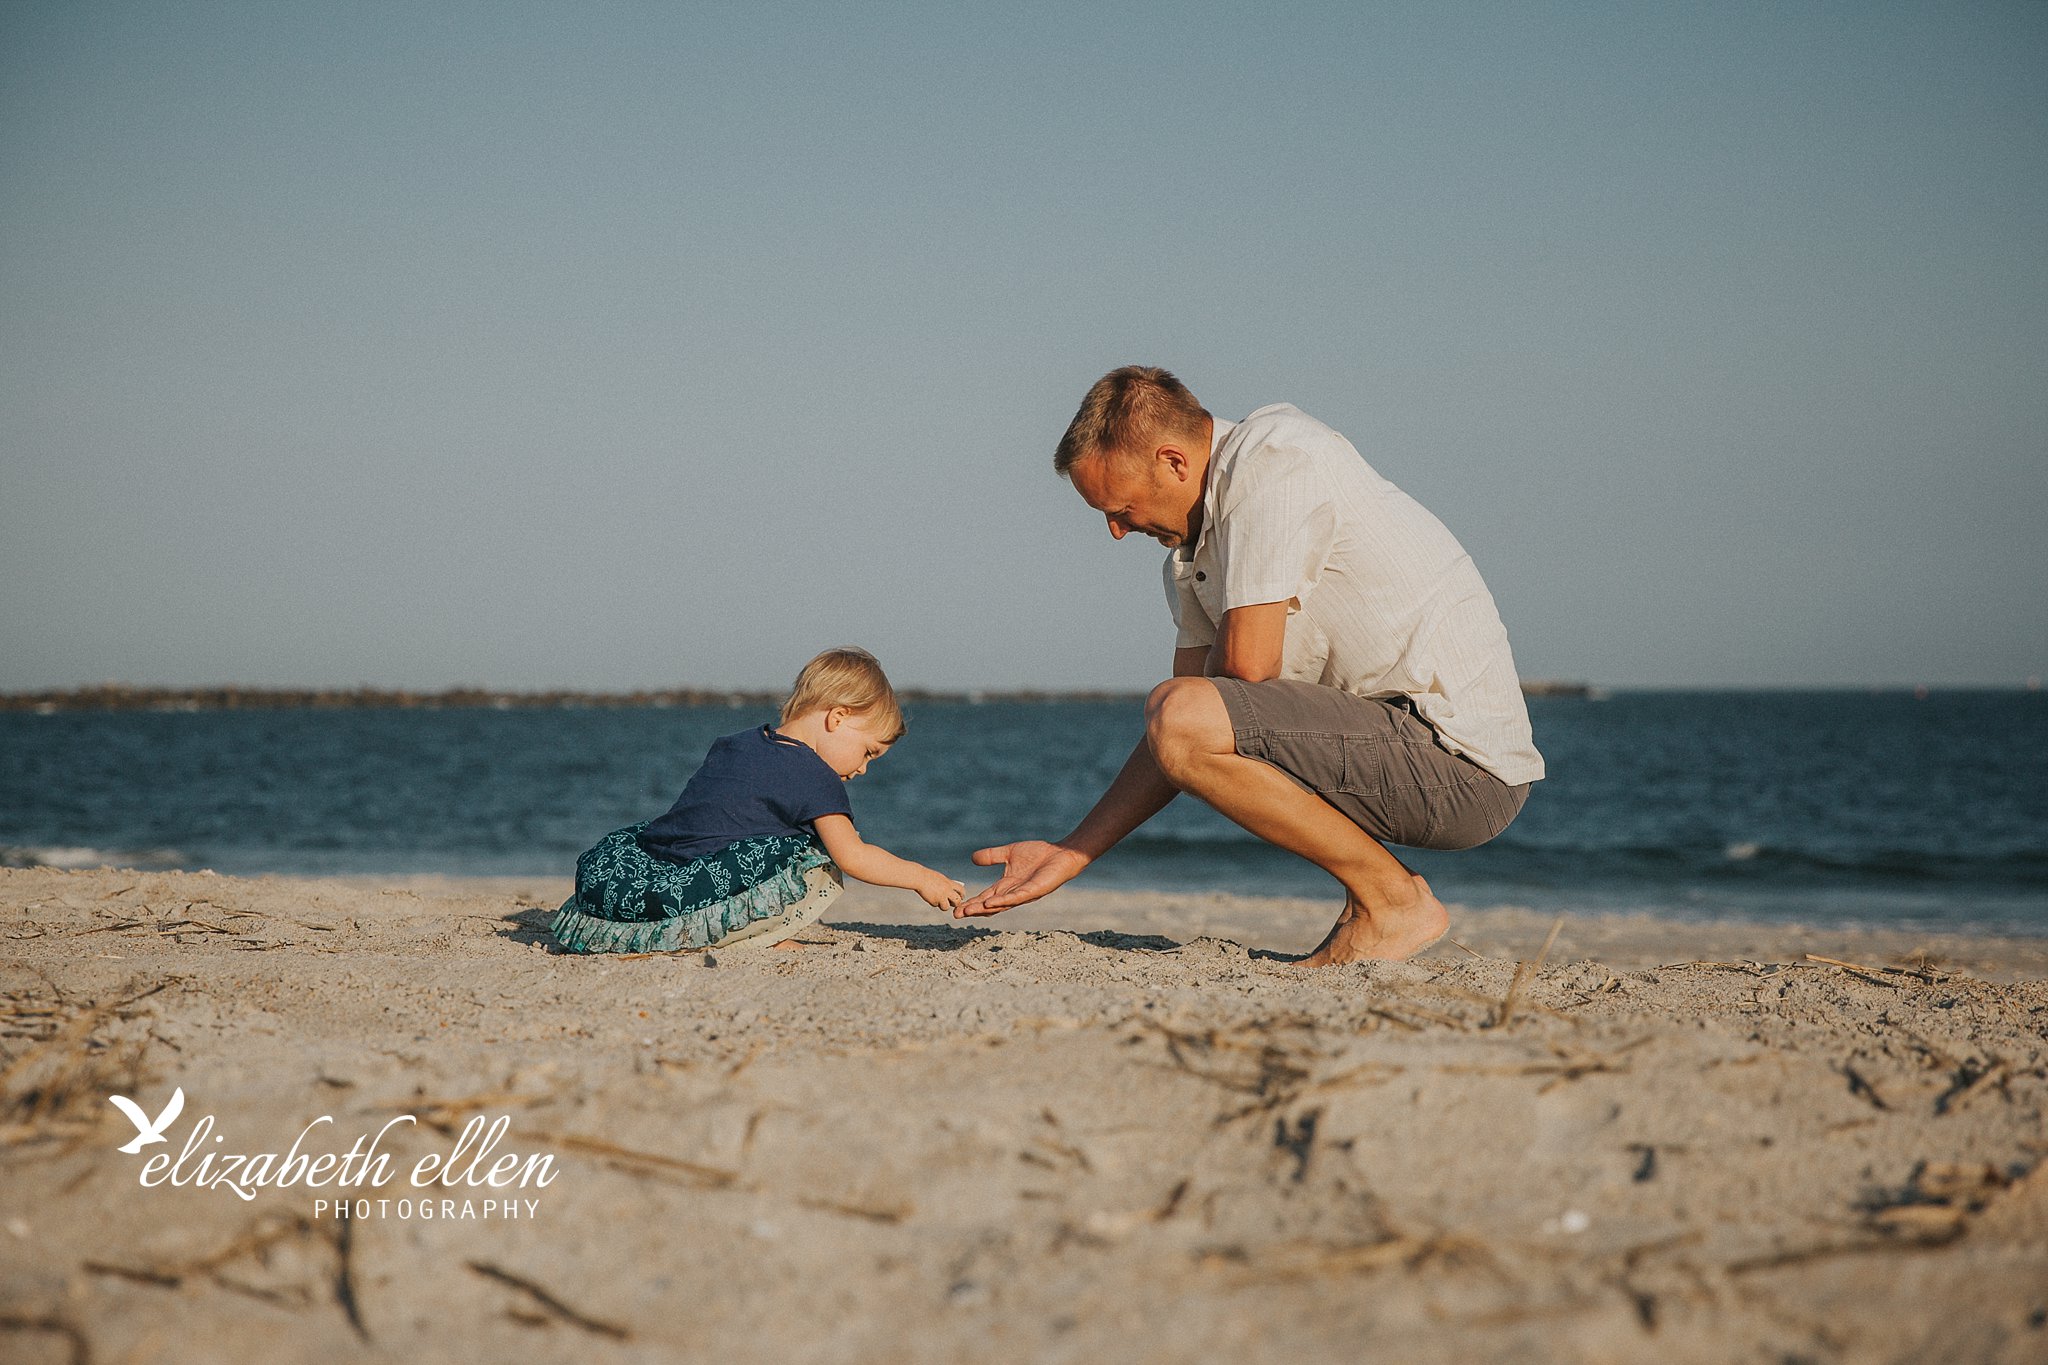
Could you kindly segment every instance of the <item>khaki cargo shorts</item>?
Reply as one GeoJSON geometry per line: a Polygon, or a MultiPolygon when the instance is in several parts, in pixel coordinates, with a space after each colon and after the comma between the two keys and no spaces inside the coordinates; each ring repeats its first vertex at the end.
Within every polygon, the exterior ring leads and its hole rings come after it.
{"type": "Polygon", "coordinates": [[[1275,765],[1381,842],[1426,849],[1459,850],[1482,844],[1500,833],[1520,813],[1530,785],[1509,786],[1477,764],[1442,747],[1432,729],[1401,699],[1365,698],[1313,683],[1279,680],[1252,683],[1220,676],[1214,679],[1232,721],[1237,753],[1275,765]]]}

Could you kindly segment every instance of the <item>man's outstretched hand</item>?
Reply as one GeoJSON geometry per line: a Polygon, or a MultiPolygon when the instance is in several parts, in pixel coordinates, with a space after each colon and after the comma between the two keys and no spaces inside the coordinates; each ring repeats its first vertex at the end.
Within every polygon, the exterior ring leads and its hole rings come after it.
{"type": "Polygon", "coordinates": [[[1004,865],[1005,871],[995,883],[956,907],[953,912],[955,918],[992,915],[1043,897],[1082,871],[1090,860],[1074,850],[1045,841],[1029,840],[975,851],[971,859],[978,866],[1004,865]]]}

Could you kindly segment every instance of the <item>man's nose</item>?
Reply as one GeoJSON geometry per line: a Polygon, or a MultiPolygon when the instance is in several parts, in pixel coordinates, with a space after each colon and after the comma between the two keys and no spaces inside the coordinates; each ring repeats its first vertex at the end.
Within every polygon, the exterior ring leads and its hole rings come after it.
{"type": "Polygon", "coordinates": [[[1110,534],[1116,540],[1120,541],[1128,533],[1127,529],[1114,517],[1106,517],[1110,534]]]}

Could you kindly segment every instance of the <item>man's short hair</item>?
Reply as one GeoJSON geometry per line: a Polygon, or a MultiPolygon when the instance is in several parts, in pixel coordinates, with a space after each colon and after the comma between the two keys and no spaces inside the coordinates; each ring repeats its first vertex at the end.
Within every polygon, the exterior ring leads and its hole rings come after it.
{"type": "Polygon", "coordinates": [[[844,647],[824,651],[804,666],[780,712],[780,723],[786,724],[811,711],[842,706],[862,716],[885,743],[892,743],[904,734],[905,725],[899,701],[874,654],[856,647],[844,647]]]}
{"type": "Polygon", "coordinates": [[[1078,460],[1095,454],[1146,453],[1144,445],[1162,435],[1197,436],[1210,415],[1176,377],[1164,368],[1130,365],[1111,371],[1092,385],[1054,453],[1054,470],[1064,478],[1078,460]]]}

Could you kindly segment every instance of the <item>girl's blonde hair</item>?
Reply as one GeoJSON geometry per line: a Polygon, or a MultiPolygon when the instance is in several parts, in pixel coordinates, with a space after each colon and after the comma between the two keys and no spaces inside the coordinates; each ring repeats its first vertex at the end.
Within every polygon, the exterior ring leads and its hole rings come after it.
{"type": "Polygon", "coordinates": [[[785,724],[813,711],[843,706],[863,716],[887,743],[895,742],[906,731],[900,704],[878,661],[870,652],[853,646],[824,650],[804,666],[781,710],[779,723],[785,724]]]}

